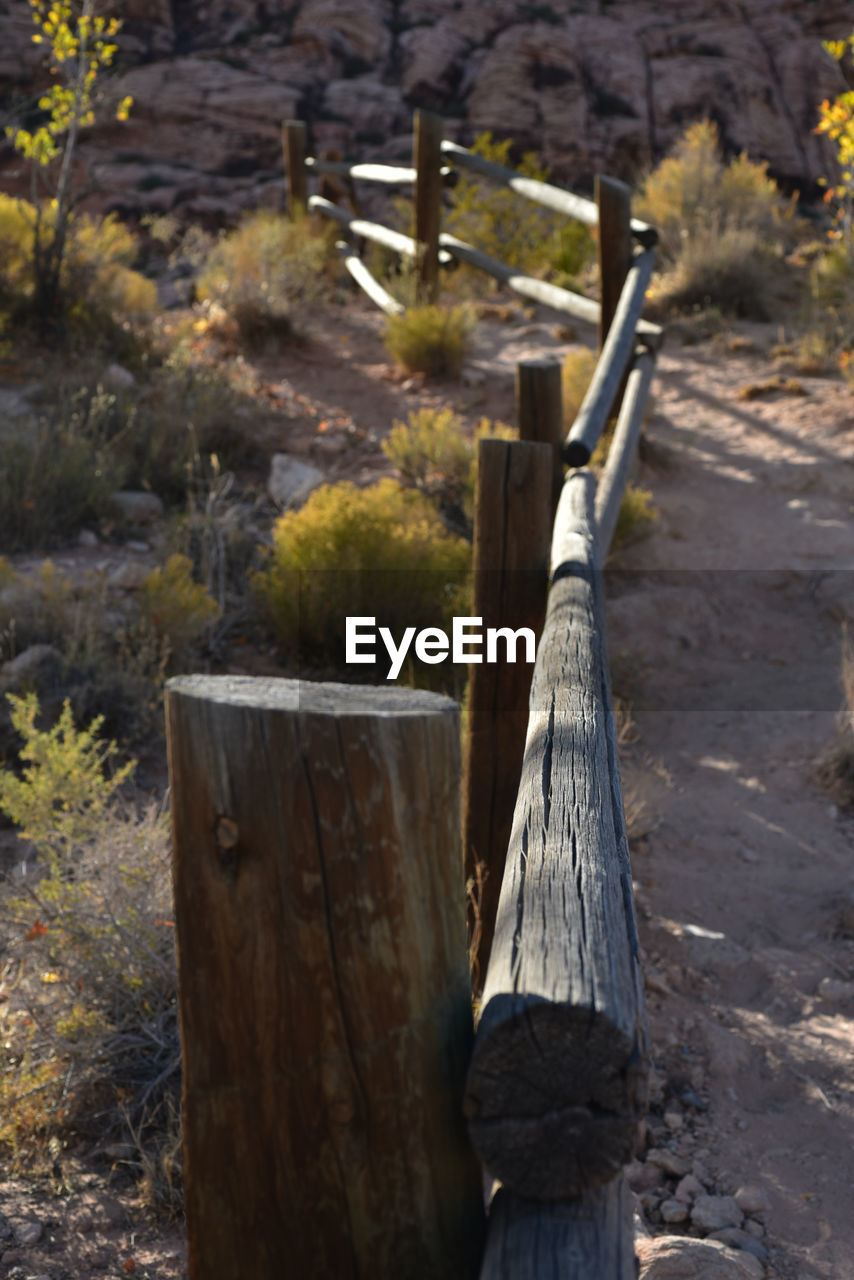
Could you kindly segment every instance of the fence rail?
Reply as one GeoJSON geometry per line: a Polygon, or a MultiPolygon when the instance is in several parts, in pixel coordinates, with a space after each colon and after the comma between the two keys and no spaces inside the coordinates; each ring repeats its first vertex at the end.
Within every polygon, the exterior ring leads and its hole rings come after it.
{"type": "MultiPolygon", "coordinates": [[[[564,429],[558,362],[526,361],[516,375],[520,441],[480,440],[472,611],[488,625],[541,632],[534,665],[471,666],[468,734],[461,768],[456,704],[432,694],[225,677],[183,677],[168,683],[167,704],[184,1065],[185,1168],[190,1280],[279,1277],[283,1268],[336,1280],[361,1276],[498,1280],[631,1280],[634,1268],[630,1198],[622,1176],[645,1105],[647,1053],[642,981],[606,651],[602,572],[639,435],[662,331],[639,318],[653,266],[655,230],[632,219],[625,186],[598,179],[596,204],[492,165],[441,139],[441,121],[419,112],[413,169],[306,159],[304,126],[284,126],[290,204],[336,220],[350,235],[382,244],[418,262],[423,296],[435,296],[439,267],[462,257],[494,275],[511,269],[440,230],[441,192],[449,163],[600,226],[601,303],[571,295],[574,307],[600,329],[600,361],[575,422],[564,429]],[[336,180],[415,182],[416,236],[404,236],[306,191],[311,171],[336,180]],[[473,976],[482,1012],[473,1038],[462,867],[481,891],[476,916],[481,967],[473,976]],[[503,1184],[491,1201],[485,1235],[476,1152],[486,1170],[503,1184]],[[600,477],[585,465],[613,415],[618,419],[600,477]]],[[[368,271],[352,244],[337,245],[352,277],[387,313],[403,309],[368,271]]],[[[564,311],[565,291],[511,272],[504,282],[564,311]]]]}

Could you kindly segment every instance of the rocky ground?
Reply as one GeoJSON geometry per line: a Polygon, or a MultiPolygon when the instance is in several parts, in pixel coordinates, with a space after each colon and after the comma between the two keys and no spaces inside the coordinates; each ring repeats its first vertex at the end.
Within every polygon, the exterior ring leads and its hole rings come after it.
{"type": "MultiPolygon", "coordinates": [[[[766,386],[782,372],[769,350],[787,336],[772,326],[740,328],[688,346],[673,336],[661,356],[639,478],[652,492],[660,516],[650,536],[613,557],[608,587],[613,684],[625,707],[623,766],[643,948],[654,1075],[650,1112],[637,1158],[627,1171],[638,1201],[638,1247],[646,1280],[680,1277],[842,1280],[854,1276],[854,1089],[850,1069],[854,1027],[854,821],[841,793],[830,794],[817,780],[818,763],[837,741],[843,625],[854,612],[851,527],[854,502],[854,399],[838,377],[798,375],[802,394],[766,386]]],[[[377,440],[413,407],[450,403],[471,423],[483,415],[513,420],[513,372],[518,359],[567,349],[566,335],[544,316],[483,319],[461,382],[432,386],[394,374],[381,343],[379,317],[357,306],[317,316],[309,343],[258,362],[262,385],[292,406],[287,422],[271,417],[265,450],[290,454],[328,477],[367,481],[387,468],[377,440]]],[[[146,1216],[121,1149],[93,1152],[90,1147],[61,1158],[51,1184],[0,1180],[0,1274],[22,1280],[64,1280],[87,1275],[173,1280],[186,1274],[181,1227],[162,1227],[146,1216]]],[[[112,566],[151,552],[97,542],[63,554],[70,568],[82,558],[112,566]]]]}

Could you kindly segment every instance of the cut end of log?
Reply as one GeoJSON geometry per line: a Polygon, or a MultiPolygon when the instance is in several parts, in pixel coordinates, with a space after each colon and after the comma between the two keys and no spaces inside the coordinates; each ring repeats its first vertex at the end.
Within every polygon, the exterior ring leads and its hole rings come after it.
{"type": "Polygon", "coordinates": [[[564,462],[569,466],[575,468],[579,468],[584,466],[590,461],[591,451],[587,445],[580,441],[566,441],[562,448],[562,454],[564,462]]]}
{"type": "Polygon", "coordinates": [[[393,685],[363,686],[332,682],[318,682],[270,677],[186,675],[171,678],[166,685],[168,694],[238,707],[309,713],[339,717],[356,716],[384,717],[445,713],[456,706],[453,700],[442,695],[393,685]]]}
{"type": "Polygon", "coordinates": [[[563,1200],[610,1181],[632,1156],[639,1120],[646,1102],[646,1068],[638,1040],[626,1035],[603,1016],[593,1016],[590,1009],[527,1002],[507,1017],[513,996],[492,999],[484,1011],[469,1072],[464,1107],[472,1143],[487,1170],[517,1194],[543,1200],[563,1200]]]}

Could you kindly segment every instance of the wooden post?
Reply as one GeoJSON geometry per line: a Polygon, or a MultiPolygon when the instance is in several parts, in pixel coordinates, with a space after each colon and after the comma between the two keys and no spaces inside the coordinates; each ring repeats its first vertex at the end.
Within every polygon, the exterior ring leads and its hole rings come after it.
{"type": "MultiPolygon", "coordinates": [[[[464,792],[464,835],[466,875],[470,884],[480,887],[479,911],[470,900],[469,927],[471,950],[476,956],[472,986],[479,993],[486,972],[524,750],[532,666],[527,663],[523,637],[515,641],[515,661],[508,661],[502,640],[497,662],[470,665],[464,792]]],[[[551,534],[552,447],[548,444],[486,438],[479,441],[474,552],[474,615],[482,618],[482,628],[529,628],[538,640],[545,612],[548,556],[551,534]]]]}
{"type": "Polygon", "coordinates": [[[546,358],[522,361],[516,367],[516,407],[520,439],[548,443],[553,449],[553,512],[556,511],[563,483],[563,411],[561,366],[557,360],[546,358]]]}
{"type": "Polygon", "coordinates": [[[601,292],[601,310],[599,336],[599,345],[601,350],[609,330],[632,259],[633,249],[631,226],[631,190],[626,184],[603,175],[595,175],[595,197],[599,213],[599,242],[598,246],[601,292]]]}
{"type": "Polygon", "coordinates": [[[167,725],[175,854],[174,877],[184,1081],[184,1166],[190,1280],[278,1280],[284,1274],[330,1280],[471,1277],[476,1273],[483,1217],[480,1173],[461,1120],[460,1097],[472,1033],[459,836],[459,716],[452,700],[419,691],[253,678],[186,676],[167,685],[167,725]]]}
{"type": "Polygon", "coordinates": [[[490,1205],[487,1243],[479,1280],[636,1280],[632,1211],[632,1196],[622,1176],[603,1186],[571,1200],[544,1202],[523,1199],[504,1188],[498,1190],[490,1205]]]}
{"type": "Polygon", "coordinates": [[[443,122],[439,115],[419,109],[415,111],[414,124],[413,152],[416,171],[415,196],[415,238],[422,245],[419,274],[421,301],[435,305],[439,296],[439,272],[438,251],[441,219],[442,179],[441,175],[442,163],[441,146],[443,122]]]}
{"type": "Polygon", "coordinates": [[[285,162],[287,173],[287,214],[292,220],[304,213],[307,207],[307,176],[305,164],[306,136],[306,127],[303,121],[284,121],[282,128],[285,162]]]}
{"type": "Polygon", "coordinates": [[[631,1155],[646,1099],[646,1031],[630,868],[605,655],[604,609],[593,513],[594,476],[583,470],[566,479],[555,523],[548,608],[531,687],[531,711],[523,765],[465,1103],[472,1138],[486,1168],[516,1194],[536,1199],[565,1200],[612,1180],[631,1155]]]}

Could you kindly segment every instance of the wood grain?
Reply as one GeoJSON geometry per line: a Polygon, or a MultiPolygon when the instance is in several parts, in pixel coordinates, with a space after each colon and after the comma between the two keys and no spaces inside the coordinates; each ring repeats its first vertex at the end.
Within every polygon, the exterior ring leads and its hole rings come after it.
{"type": "Polygon", "coordinates": [[[480,1175],[461,1121],[460,1098],[472,1032],[459,831],[459,723],[456,703],[419,691],[229,677],[187,676],[168,682],[167,721],[175,853],[175,891],[184,1074],[185,1186],[191,1280],[276,1280],[284,1274],[346,1280],[365,1277],[470,1277],[476,1272],[482,1217],[480,1175]]]}
{"type": "MultiPolygon", "coordinates": [[[[482,618],[482,627],[530,628],[539,640],[545,614],[551,523],[552,448],[548,444],[487,438],[479,440],[474,553],[474,615],[482,618]]],[[[470,913],[470,937],[476,944],[476,964],[473,974],[474,993],[480,993],[488,960],[524,752],[532,668],[524,660],[524,647],[520,642],[514,663],[507,663],[502,645],[500,662],[472,664],[469,669],[468,723],[463,786],[463,824],[466,877],[471,884],[483,880],[478,913],[470,913]]]]}
{"type": "Polygon", "coordinates": [[[628,852],[617,763],[616,735],[605,666],[603,606],[594,531],[593,476],[585,471],[569,476],[560,501],[552,547],[552,586],[531,689],[531,710],[522,772],[465,1103],[472,1140],[485,1166],[515,1193],[541,1199],[565,1199],[612,1179],[630,1156],[645,1097],[645,1022],[628,852]]]}
{"type": "Polygon", "coordinates": [[[608,1184],[571,1200],[546,1203],[524,1199],[503,1188],[497,1192],[490,1206],[486,1247],[479,1280],[636,1280],[631,1197],[623,1178],[619,1177],[608,1184]]]}

